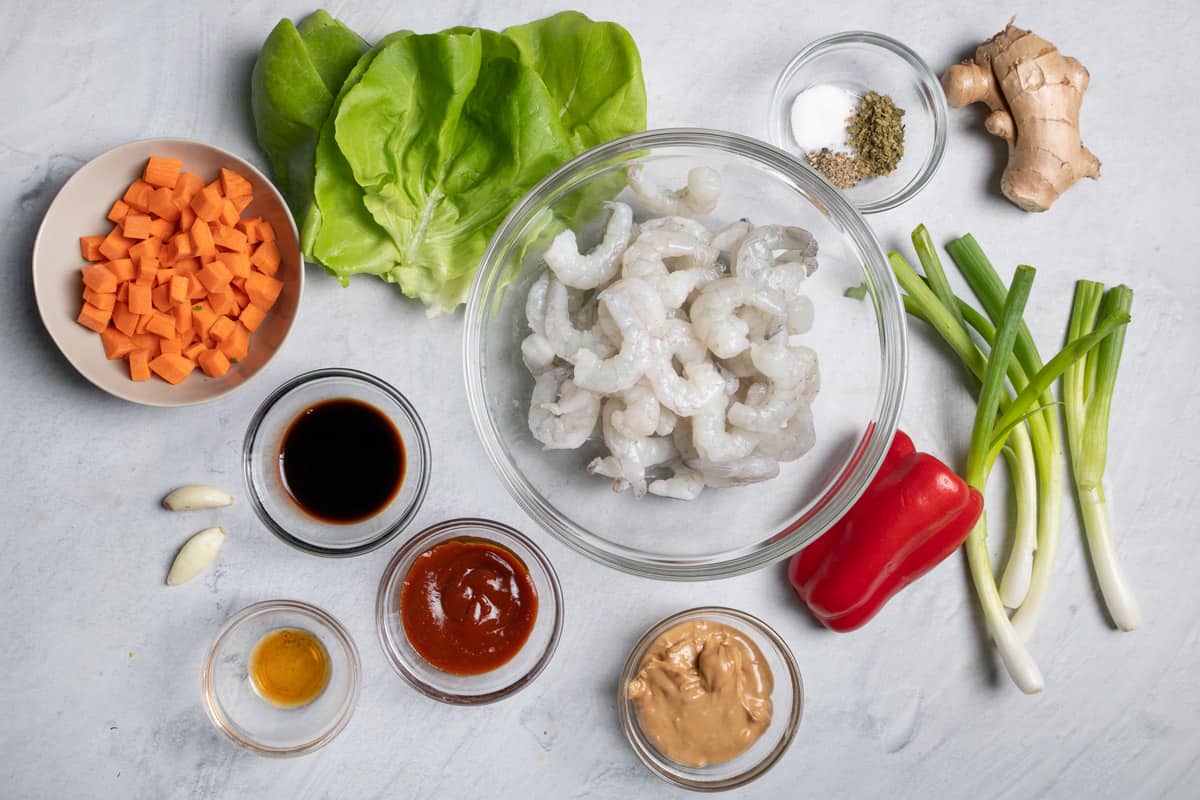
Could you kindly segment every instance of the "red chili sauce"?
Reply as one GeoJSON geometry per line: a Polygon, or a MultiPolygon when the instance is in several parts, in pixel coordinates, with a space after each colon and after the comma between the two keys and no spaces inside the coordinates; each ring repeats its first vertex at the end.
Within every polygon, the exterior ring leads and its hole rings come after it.
{"type": "Polygon", "coordinates": [[[527,568],[520,558],[499,544],[482,539],[459,538],[442,542],[419,555],[405,578],[400,595],[401,619],[407,638],[417,652],[430,664],[446,672],[462,675],[473,675],[491,671],[510,661],[525,644],[537,618],[538,599],[535,586],[527,568]]]}

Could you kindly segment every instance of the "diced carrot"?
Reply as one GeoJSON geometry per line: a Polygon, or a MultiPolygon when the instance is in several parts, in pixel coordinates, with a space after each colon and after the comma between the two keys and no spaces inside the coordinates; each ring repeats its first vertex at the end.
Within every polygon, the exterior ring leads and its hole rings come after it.
{"type": "Polygon", "coordinates": [[[206,349],[202,342],[196,342],[187,347],[183,352],[183,355],[193,361],[197,361],[200,355],[206,351],[206,349]]]}
{"type": "Polygon", "coordinates": [[[200,260],[196,257],[185,257],[177,260],[173,266],[176,274],[187,276],[193,275],[198,272],[201,266],[200,260]]]}
{"type": "Polygon", "coordinates": [[[145,256],[138,261],[137,277],[144,278],[153,279],[160,268],[160,263],[155,257],[145,256]]]}
{"type": "Polygon", "coordinates": [[[236,207],[230,199],[226,198],[223,202],[222,209],[218,220],[226,226],[234,226],[240,217],[236,207]]]}
{"type": "Polygon", "coordinates": [[[265,310],[271,309],[283,288],[283,282],[269,276],[255,272],[246,279],[245,290],[249,296],[252,304],[256,305],[265,310]]]}
{"type": "Polygon", "coordinates": [[[184,230],[190,230],[194,224],[197,217],[195,213],[189,205],[182,209],[179,221],[180,228],[184,230]]]}
{"type": "Polygon", "coordinates": [[[110,271],[116,277],[118,281],[123,282],[132,280],[137,274],[132,260],[128,258],[122,258],[104,262],[104,267],[110,271]]]}
{"type": "Polygon", "coordinates": [[[201,256],[210,255],[215,255],[217,251],[214,241],[211,227],[207,222],[198,219],[192,223],[190,230],[190,235],[194,245],[193,252],[201,256]]]}
{"type": "Polygon", "coordinates": [[[175,274],[171,277],[169,293],[172,303],[177,304],[185,304],[187,300],[188,281],[187,276],[175,274]]]}
{"type": "Polygon", "coordinates": [[[204,187],[204,188],[213,190],[224,200],[224,196],[221,185],[220,177],[218,174],[218,177],[204,187]]]}
{"type": "Polygon", "coordinates": [[[128,359],[131,380],[136,382],[147,381],[150,377],[148,362],[147,351],[138,349],[130,352],[128,359]]]}
{"type": "Polygon", "coordinates": [[[120,284],[119,285],[115,296],[117,302],[127,302],[128,289],[132,282],[125,282],[120,284]]]}
{"type": "Polygon", "coordinates": [[[161,285],[165,283],[169,283],[176,274],[176,270],[174,266],[172,267],[159,269],[155,274],[155,286],[161,285]]]}
{"type": "Polygon", "coordinates": [[[257,226],[259,236],[262,241],[276,241],[276,236],[274,230],[270,223],[262,220],[257,226]]]}
{"type": "Polygon", "coordinates": [[[117,301],[113,309],[112,322],[115,328],[128,336],[132,336],[135,332],[139,316],[131,311],[125,302],[117,301]]]}
{"type": "Polygon", "coordinates": [[[182,346],[178,338],[164,338],[160,344],[160,349],[162,354],[167,354],[182,355],[182,346]]]}
{"type": "Polygon", "coordinates": [[[81,255],[84,260],[91,261],[103,260],[104,256],[100,253],[99,248],[106,237],[100,236],[84,236],[80,238],[80,245],[81,255]]]}
{"type": "Polygon", "coordinates": [[[148,160],[143,175],[143,180],[153,186],[171,189],[176,187],[182,165],[182,160],[163,157],[151,156],[148,160]]]}
{"type": "Polygon", "coordinates": [[[197,218],[210,222],[217,220],[222,210],[223,204],[223,199],[218,191],[210,185],[204,188],[193,197],[190,203],[190,207],[195,213],[197,218]]]}
{"type": "Polygon", "coordinates": [[[118,223],[127,215],[130,210],[129,206],[123,199],[119,199],[114,202],[107,215],[107,219],[114,223],[118,223]]]}
{"type": "Polygon", "coordinates": [[[144,213],[149,211],[149,201],[154,187],[142,179],[138,179],[131,183],[122,198],[125,203],[133,209],[144,213]]]}
{"type": "Polygon", "coordinates": [[[224,291],[228,286],[230,281],[233,276],[231,272],[223,262],[214,260],[201,268],[196,276],[210,293],[224,291]]]}
{"type": "Polygon", "coordinates": [[[230,280],[231,286],[244,291],[244,286],[246,277],[236,276],[230,280]]]}
{"type": "Polygon", "coordinates": [[[235,307],[240,311],[251,304],[248,294],[240,287],[233,287],[231,281],[231,288],[235,307]]]}
{"type": "Polygon", "coordinates": [[[210,292],[207,299],[214,313],[218,315],[230,314],[234,307],[232,292],[228,289],[218,292],[210,292]]]}
{"type": "Polygon", "coordinates": [[[229,198],[239,215],[244,212],[247,207],[252,204],[254,195],[250,194],[234,196],[229,198]]]}
{"type": "Polygon", "coordinates": [[[235,228],[220,224],[214,232],[213,236],[215,243],[219,246],[235,252],[245,253],[249,251],[249,246],[247,242],[245,234],[235,228]]]}
{"type": "Polygon", "coordinates": [[[154,334],[162,338],[170,338],[174,337],[176,332],[174,319],[162,313],[153,313],[146,327],[146,331],[154,334]]]}
{"type": "Polygon", "coordinates": [[[83,299],[88,303],[102,310],[110,310],[114,307],[117,297],[116,293],[101,293],[85,287],[83,294],[83,299]]]}
{"type": "Polygon", "coordinates": [[[178,337],[182,347],[186,350],[197,339],[197,333],[193,327],[191,327],[187,330],[180,333],[178,337]]]}
{"type": "Polygon", "coordinates": [[[151,311],[145,314],[139,315],[137,323],[135,327],[134,335],[145,334],[149,322],[153,317],[155,311],[151,307],[151,311]]]}
{"type": "Polygon", "coordinates": [[[205,298],[208,294],[208,291],[194,274],[188,275],[189,283],[188,299],[192,301],[205,298]]]}
{"type": "Polygon", "coordinates": [[[241,218],[234,228],[242,231],[247,237],[248,244],[255,244],[261,241],[258,234],[257,225],[260,218],[241,218]]]}
{"type": "Polygon", "coordinates": [[[227,197],[232,197],[251,194],[253,190],[249,181],[235,171],[222,167],[219,171],[219,178],[221,183],[222,193],[227,197]]]}
{"type": "Polygon", "coordinates": [[[179,206],[182,211],[188,205],[196,193],[202,189],[204,184],[201,178],[193,173],[184,171],[179,177],[174,190],[174,197],[178,200],[182,201],[179,206]]]}
{"type": "Polygon", "coordinates": [[[221,252],[217,254],[216,258],[224,264],[234,278],[245,278],[249,276],[251,271],[251,260],[245,253],[221,252]]]}
{"type": "Polygon", "coordinates": [[[98,250],[104,257],[110,260],[127,257],[130,247],[135,244],[135,240],[127,238],[121,234],[119,226],[114,226],[113,230],[107,235],[99,246],[98,250]]]}
{"type": "Polygon", "coordinates": [[[180,232],[171,238],[171,243],[175,245],[179,257],[185,257],[195,255],[193,244],[190,235],[185,232],[180,232]]]}
{"type": "Polygon", "coordinates": [[[212,337],[219,341],[223,341],[231,335],[236,328],[237,324],[235,321],[226,316],[218,316],[212,325],[209,332],[212,337]]]}
{"type": "Polygon", "coordinates": [[[169,284],[162,284],[155,287],[151,292],[152,298],[152,303],[155,309],[164,313],[171,308],[171,303],[169,293],[169,284]]]}
{"type": "Polygon", "coordinates": [[[215,349],[211,350],[206,349],[199,354],[197,359],[201,368],[207,376],[216,378],[225,375],[228,371],[230,364],[229,360],[223,352],[215,349]]]}
{"type": "Polygon", "coordinates": [[[80,324],[97,333],[103,332],[107,327],[112,314],[111,309],[101,309],[89,303],[84,302],[76,321],[80,324]]]}
{"type": "Polygon", "coordinates": [[[193,325],[203,336],[207,336],[211,328],[217,317],[207,300],[191,305],[193,316],[193,325]]]}
{"type": "Polygon", "coordinates": [[[265,241],[256,247],[254,252],[249,262],[265,275],[274,276],[280,264],[281,256],[275,241],[265,241]]]}
{"type": "Polygon", "coordinates": [[[121,223],[122,235],[127,238],[141,240],[145,239],[151,236],[151,217],[145,214],[131,213],[126,214],[121,223]]]}
{"type": "Polygon", "coordinates": [[[138,262],[145,257],[157,258],[162,246],[162,240],[156,236],[152,236],[139,242],[131,247],[128,256],[136,262],[138,262]]]}
{"type": "Polygon", "coordinates": [[[181,334],[193,330],[193,313],[192,306],[185,302],[174,306],[174,314],[176,331],[181,334]]]}
{"type": "Polygon", "coordinates": [[[160,187],[152,193],[149,204],[150,211],[160,218],[172,222],[177,221],[182,213],[177,205],[170,189],[166,187],[160,187]]]}
{"type": "Polygon", "coordinates": [[[94,264],[85,268],[82,273],[84,285],[96,292],[111,293],[116,291],[118,282],[116,276],[102,264],[94,264]]]}
{"type": "Polygon", "coordinates": [[[248,354],[250,333],[246,328],[239,323],[235,323],[235,328],[229,336],[219,344],[219,350],[225,354],[231,361],[240,361],[248,354]]]}
{"type": "Polygon", "coordinates": [[[149,362],[150,370],[169,383],[178,384],[188,376],[195,367],[193,362],[185,358],[180,354],[163,353],[149,362]]]}
{"type": "Polygon", "coordinates": [[[131,313],[139,316],[148,314],[153,310],[152,305],[152,293],[150,287],[139,283],[132,283],[128,291],[128,308],[131,313]]]}
{"type": "Polygon", "coordinates": [[[151,224],[151,234],[160,240],[165,241],[175,233],[175,226],[171,221],[163,219],[154,219],[151,224]]]}
{"type": "Polygon", "coordinates": [[[265,317],[266,313],[262,308],[252,304],[250,304],[243,308],[239,317],[239,321],[251,332],[255,332],[265,317]]]}
{"type": "Polygon", "coordinates": [[[134,349],[134,344],[129,336],[115,328],[110,327],[102,331],[100,335],[107,360],[113,360],[124,357],[134,349]]]}
{"type": "Polygon", "coordinates": [[[144,351],[149,359],[155,358],[160,352],[160,348],[161,338],[152,333],[136,333],[130,337],[134,342],[135,348],[144,351]]]}

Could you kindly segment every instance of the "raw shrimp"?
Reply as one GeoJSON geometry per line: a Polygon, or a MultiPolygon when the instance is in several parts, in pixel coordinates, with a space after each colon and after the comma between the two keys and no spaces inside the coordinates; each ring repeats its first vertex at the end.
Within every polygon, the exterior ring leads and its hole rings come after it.
{"type": "Polygon", "coordinates": [[[608,283],[615,278],[620,268],[621,256],[629,244],[633,226],[632,209],[624,203],[610,202],[604,205],[611,213],[602,241],[587,255],[580,255],[574,231],[567,229],[557,235],[544,255],[544,259],[559,281],[567,286],[578,289],[592,289],[608,283]]]}
{"type": "Polygon", "coordinates": [[[807,347],[790,347],[778,342],[751,344],[751,358],[755,366],[770,382],[766,385],[755,383],[747,393],[746,402],[735,402],[729,409],[728,418],[731,423],[741,428],[763,433],[773,433],[781,430],[802,404],[814,395],[818,380],[816,353],[807,347]]]}
{"type": "Polygon", "coordinates": [[[578,330],[572,322],[569,291],[565,285],[552,277],[548,283],[545,311],[544,328],[545,338],[558,357],[574,363],[580,351],[587,351],[599,358],[607,358],[617,349],[601,328],[595,326],[586,330],[578,330]]]}
{"type": "Polygon", "coordinates": [[[588,464],[588,472],[613,479],[615,491],[623,491],[627,488],[632,488],[635,496],[643,496],[647,490],[645,468],[676,458],[677,452],[671,440],[664,437],[642,438],[632,438],[622,435],[613,424],[613,414],[623,410],[624,403],[618,398],[611,398],[604,403],[602,415],[602,429],[604,441],[610,452],[610,456],[597,458],[588,464]]]}
{"type": "Polygon", "coordinates": [[[691,417],[693,443],[698,454],[704,461],[717,462],[732,461],[743,458],[751,454],[758,443],[758,438],[754,433],[736,428],[729,430],[726,424],[726,414],[729,398],[722,393],[700,411],[691,417]]]}
{"type": "Polygon", "coordinates": [[[536,377],[530,402],[529,425],[532,434],[547,449],[573,449],[582,445],[592,433],[600,412],[601,402],[598,396],[580,389],[570,378],[571,368],[559,367],[536,377]]]}
{"type": "Polygon", "coordinates": [[[674,190],[667,190],[658,185],[647,182],[642,164],[627,169],[628,183],[634,194],[648,210],[655,214],[694,217],[709,213],[715,208],[720,196],[722,182],[720,173],[709,167],[694,167],[688,171],[686,188],[674,190]]]}
{"type": "Polygon", "coordinates": [[[670,478],[660,479],[650,482],[648,486],[649,493],[659,496],[683,500],[694,500],[700,495],[705,487],[704,477],[698,472],[688,467],[681,460],[675,460],[670,463],[669,467],[672,473],[670,478]]]}
{"type": "Polygon", "coordinates": [[[817,243],[809,232],[800,228],[776,225],[767,225],[755,229],[746,235],[738,249],[732,272],[735,276],[792,294],[797,293],[799,285],[807,278],[808,272],[804,259],[816,257],[817,243]],[[791,251],[793,260],[778,264],[773,254],[780,250],[791,251]]]}
{"type": "Polygon", "coordinates": [[[737,249],[746,236],[753,228],[752,224],[746,219],[741,219],[727,225],[711,235],[710,243],[713,247],[722,252],[735,253],[737,249]]]}
{"type": "Polygon", "coordinates": [[[731,277],[714,281],[703,288],[691,305],[690,314],[695,335],[719,358],[726,359],[731,358],[749,347],[749,325],[734,313],[741,307],[751,306],[781,319],[785,318],[786,306],[782,295],[776,291],[757,286],[749,281],[731,277]]]}
{"type": "Polygon", "coordinates": [[[672,434],[678,422],[678,418],[674,412],[660,404],[659,417],[659,423],[654,432],[655,436],[668,436],[672,434]]]}
{"type": "Polygon", "coordinates": [[[779,462],[759,455],[751,455],[731,461],[712,462],[701,459],[686,461],[685,466],[699,474],[705,486],[716,488],[739,486],[769,480],[777,476],[780,471],[779,462]]]}
{"type": "Polygon", "coordinates": [[[640,224],[638,232],[638,237],[643,233],[658,231],[664,231],[674,233],[683,233],[689,235],[705,244],[710,244],[711,233],[705,225],[696,220],[682,216],[665,216],[650,219],[640,224]]]}
{"type": "Polygon", "coordinates": [[[720,277],[722,273],[716,262],[718,251],[692,235],[681,231],[663,230],[652,230],[640,234],[623,256],[622,276],[626,278],[640,278],[651,284],[659,293],[665,307],[675,309],[681,307],[693,290],[720,277]],[[680,259],[687,256],[690,267],[672,272],[665,259],[680,259]]]}
{"type": "Polygon", "coordinates": [[[587,349],[579,349],[575,355],[575,381],[581,387],[600,394],[614,394],[630,388],[644,375],[650,363],[652,354],[652,340],[644,322],[638,315],[628,293],[625,280],[621,280],[611,285],[600,294],[599,299],[602,307],[621,334],[620,350],[613,356],[602,357],[587,349]]]}
{"type": "Polygon", "coordinates": [[[664,335],[654,340],[654,356],[646,372],[659,404],[680,416],[691,416],[707,405],[724,388],[724,382],[714,366],[705,359],[705,346],[693,337],[691,327],[681,320],[670,320],[664,327],[664,335]],[[678,374],[674,365],[676,360],[683,366],[684,378],[678,374]]]}
{"type": "Polygon", "coordinates": [[[522,340],[521,346],[522,360],[526,367],[534,376],[538,376],[553,367],[556,357],[554,349],[544,335],[537,333],[531,333],[522,340]]]}
{"type": "Polygon", "coordinates": [[[812,327],[814,316],[814,309],[811,299],[804,295],[798,295],[787,300],[787,330],[790,335],[799,335],[809,332],[812,327]]]}
{"type": "Polygon", "coordinates": [[[755,454],[782,462],[795,461],[811,450],[815,443],[815,433],[810,403],[804,398],[795,413],[781,430],[761,435],[755,454]]]}
{"type": "Polygon", "coordinates": [[[620,394],[624,408],[614,410],[612,416],[612,425],[617,432],[630,439],[638,439],[648,437],[656,433],[660,419],[661,407],[650,384],[644,380],[620,394]]]}

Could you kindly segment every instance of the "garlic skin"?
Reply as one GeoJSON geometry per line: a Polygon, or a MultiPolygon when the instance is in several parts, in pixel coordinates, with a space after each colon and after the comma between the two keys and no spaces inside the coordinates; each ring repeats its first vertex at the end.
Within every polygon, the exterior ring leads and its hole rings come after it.
{"type": "Polygon", "coordinates": [[[201,531],[192,536],[181,548],[173,562],[166,579],[166,584],[170,586],[180,585],[191,580],[202,573],[212,564],[223,544],[228,533],[225,528],[213,527],[201,531]]]}
{"type": "Polygon", "coordinates": [[[228,493],[216,487],[205,485],[189,485],[175,489],[166,496],[163,501],[163,506],[172,511],[178,511],[228,506],[233,504],[234,498],[228,493]]]}

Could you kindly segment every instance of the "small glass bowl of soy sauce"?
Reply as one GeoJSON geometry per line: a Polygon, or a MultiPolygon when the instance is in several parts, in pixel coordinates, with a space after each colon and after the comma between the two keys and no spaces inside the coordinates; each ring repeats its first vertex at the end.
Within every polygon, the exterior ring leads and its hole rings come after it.
{"type": "Polygon", "coordinates": [[[303,373],[278,387],[260,406],[249,424],[243,450],[243,468],[252,505],[262,522],[287,544],[317,555],[339,557],[362,554],[378,548],[397,536],[414,518],[426,494],[429,480],[430,449],[425,428],[413,405],[397,390],[377,377],[354,369],[332,368],[303,373]]]}

